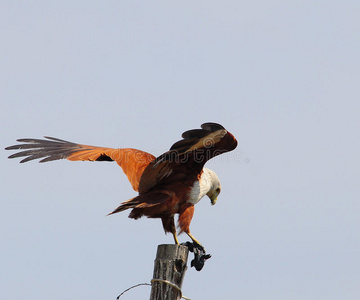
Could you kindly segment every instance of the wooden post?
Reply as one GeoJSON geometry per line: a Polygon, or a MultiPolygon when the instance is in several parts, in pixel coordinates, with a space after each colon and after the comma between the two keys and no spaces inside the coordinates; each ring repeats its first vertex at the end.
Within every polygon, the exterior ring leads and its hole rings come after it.
{"type": "Polygon", "coordinates": [[[150,300],[177,300],[181,299],[181,288],[187,266],[188,253],[189,251],[187,246],[172,244],[167,244],[163,245],[159,245],[157,251],[156,258],[154,264],[154,269],[153,278],[151,282],[152,286],[150,300]]]}

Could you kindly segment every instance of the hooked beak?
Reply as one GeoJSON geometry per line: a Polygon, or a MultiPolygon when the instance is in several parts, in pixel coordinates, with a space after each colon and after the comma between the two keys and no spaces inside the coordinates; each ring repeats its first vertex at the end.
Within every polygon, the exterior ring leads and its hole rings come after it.
{"type": "Polygon", "coordinates": [[[210,198],[212,206],[213,204],[214,206],[217,201],[217,196],[214,196],[210,198]]]}

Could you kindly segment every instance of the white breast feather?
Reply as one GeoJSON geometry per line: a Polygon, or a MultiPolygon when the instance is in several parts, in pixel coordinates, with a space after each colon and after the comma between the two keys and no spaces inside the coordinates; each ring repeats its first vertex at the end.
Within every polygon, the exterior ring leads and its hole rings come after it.
{"type": "Polygon", "coordinates": [[[190,192],[189,197],[190,195],[189,200],[188,202],[194,204],[194,205],[200,201],[209,191],[212,185],[211,176],[210,172],[208,172],[208,169],[204,168],[204,170],[199,181],[194,182],[194,184],[190,192]]]}

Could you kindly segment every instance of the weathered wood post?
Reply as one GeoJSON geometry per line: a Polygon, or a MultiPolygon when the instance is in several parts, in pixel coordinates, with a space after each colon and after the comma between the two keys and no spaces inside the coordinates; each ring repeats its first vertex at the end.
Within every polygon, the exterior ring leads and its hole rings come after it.
{"type": "Polygon", "coordinates": [[[153,279],[151,281],[152,288],[151,293],[150,300],[180,300],[182,295],[181,290],[182,284],[187,267],[188,251],[189,253],[188,246],[172,244],[164,244],[158,246],[154,267],[153,279]]]}

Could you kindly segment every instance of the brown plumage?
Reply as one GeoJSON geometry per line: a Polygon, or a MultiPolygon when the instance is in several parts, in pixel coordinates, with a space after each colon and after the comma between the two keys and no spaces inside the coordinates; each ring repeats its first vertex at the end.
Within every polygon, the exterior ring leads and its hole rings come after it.
{"type": "Polygon", "coordinates": [[[174,215],[179,213],[179,222],[180,232],[186,232],[194,242],[199,243],[191,234],[189,228],[194,212],[194,205],[205,195],[209,196],[213,205],[220,191],[220,183],[215,173],[208,169],[204,168],[204,164],[213,157],[232,150],[236,148],[237,142],[233,135],[220,125],[215,123],[203,123],[200,129],[188,130],[182,134],[183,139],[175,143],[168,151],[156,158],[147,152],[130,148],[117,149],[84,145],[74,143],[46,136],[46,140],[36,139],[18,139],[22,144],[7,147],[6,150],[25,150],[9,156],[9,158],[25,157],[21,163],[40,158],[40,162],[44,162],[66,158],[71,161],[116,161],[128,178],[134,190],[139,192],[138,196],[124,202],[110,214],[116,213],[128,209],[132,209],[128,217],[137,219],[143,216],[161,219],[165,232],[171,232],[176,243],[178,243],[174,221],[174,215]]]}

